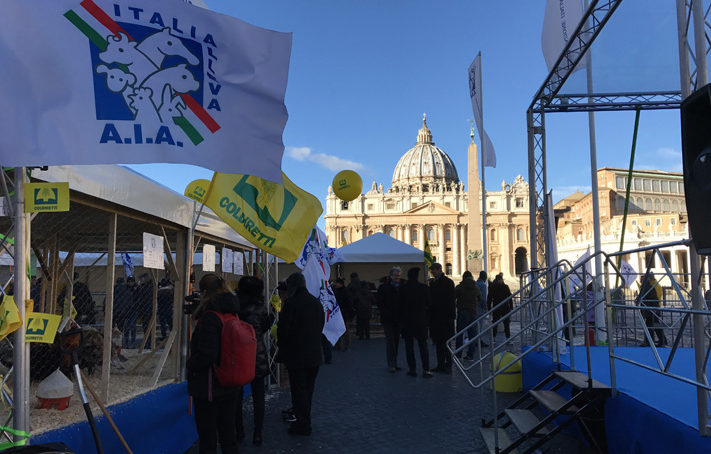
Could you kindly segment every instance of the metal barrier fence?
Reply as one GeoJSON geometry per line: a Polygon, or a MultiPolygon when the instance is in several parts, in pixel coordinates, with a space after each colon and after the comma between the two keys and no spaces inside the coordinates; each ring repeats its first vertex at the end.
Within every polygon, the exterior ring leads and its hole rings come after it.
{"type": "MultiPolygon", "coordinates": [[[[252,253],[244,247],[201,232],[195,234],[185,226],[72,191],[70,211],[65,212],[35,213],[30,216],[27,278],[29,286],[25,297],[33,301],[25,307],[27,311],[60,315],[63,320],[60,331],[76,326],[81,328],[82,335],[64,339],[58,334],[53,343],[28,342],[28,377],[16,376],[13,366],[16,358],[14,334],[0,341],[0,442],[20,442],[27,436],[85,419],[72,367],[72,350],[84,376],[84,384],[98,395],[104,405],[125,401],[161,385],[182,380],[190,328],[188,319],[183,312],[184,297],[190,290],[190,277],[199,280],[207,271],[203,271],[205,245],[213,246],[212,253],[216,273],[223,274],[234,289],[239,276],[222,271],[221,252],[224,247],[243,252],[242,274],[249,272],[252,253]],[[71,383],[74,394],[65,410],[65,402],[53,402],[36,397],[39,384],[58,369],[71,383]],[[157,243],[162,243],[164,255],[157,258],[164,269],[147,268],[144,262],[144,234],[151,234],[157,243]],[[10,425],[10,421],[26,409],[30,411],[22,435],[12,435],[23,423],[10,425]],[[9,391],[16,379],[29,385],[20,386],[28,401],[9,391]],[[195,254],[190,258],[191,245],[195,254]]],[[[12,293],[12,280],[18,276],[14,264],[14,217],[0,216],[0,280],[5,292],[12,293]]],[[[2,178],[6,194],[14,192],[7,174],[4,168],[2,178]]],[[[100,408],[89,398],[96,415],[100,408]]]]}

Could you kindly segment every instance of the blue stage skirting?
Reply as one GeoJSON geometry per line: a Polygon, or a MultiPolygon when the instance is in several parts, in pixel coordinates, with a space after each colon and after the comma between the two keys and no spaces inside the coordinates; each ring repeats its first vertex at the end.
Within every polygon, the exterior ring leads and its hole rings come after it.
{"type": "MultiPolygon", "coordinates": [[[[196,442],[197,436],[193,416],[188,414],[189,403],[186,383],[164,386],[125,402],[108,407],[109,413],[134,453],[139,454],[172,454],[185,452],[196,442]]],[[[95,454],[96,450],[88,422],[85,421],[30,437],[32,445],[60,441],[65,443],[78,454],[95,454]]],[[[103,414],[95,415],[104,453],[121,453],[125,451],[118,438],[103,414]]]]}
{"type": "MultiPolygon", "coordinates": [[[[607,438],[610,453],[711,453],[711,438],[699,436],[696,394],[695,387],[616,359],[615,367],[618,396],[608,400],[605,412],[607,438]]],[[[549,375],[553,368],[550,353],[532,352],[523,359],[522,369],[524,390],[530,389],[549,375]]],[[[610,384],[608,347],[591,347],[591,366],[593,378],[605,384],[610,384]]],[[[687,377],[695,377],[694,351],[689,348],[677,349],[670,372],[687,377]]],[[[651,349],[640,347],[619,347],[614,350],[617,355],[651,366],[657,365],[651,349]]],[[[587,373],[585,347],[575,347],[575,369],[587,373]]],[[[668,357],[670,348],[658,349],[663,363],[668,357]]],[[[570,368],[570,355],[561,355],[561,362],[570,368]]]]}

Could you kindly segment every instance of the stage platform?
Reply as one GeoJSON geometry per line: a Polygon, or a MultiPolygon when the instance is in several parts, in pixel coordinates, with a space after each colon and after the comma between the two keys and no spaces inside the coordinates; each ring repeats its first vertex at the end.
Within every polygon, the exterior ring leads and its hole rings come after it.
{"type": "MultiPolygon", "coordinates": [[[[692,453],[711,453],[711,437],[701,437],[698,432],[697,395],[695,387],[616,359],[615,368],[618,396],[608,400],[605,411],[606,428],[609,452],[614,454],[687,452],[692,453]]],[[[522,360],[524,390],[530,389],[549,375],[553,368],[550,352],[532,352],[522,360]]],[[[606,384],[610,384],[609,356],[607,347],[591,347],[591,368],[593,378],[606,384]]],[[[689,348],[679,348],[669,371],[687,377],[695,377],[694,352],[689,348]]],[[[652,366],[657,364],[651,349],[642,347],[617,347],[615,354],[652,366]]],[[[574,347],[575,369],[587,373],[585,347],[574,347]]],[[[564,370],[570,368],[570,354],[560,355],[564,370]]],[[[661,360],[666,362],[670,348],[659,348],[661,360]]],[[[711,365],[708,372],[711,375],[711,365]]]]}

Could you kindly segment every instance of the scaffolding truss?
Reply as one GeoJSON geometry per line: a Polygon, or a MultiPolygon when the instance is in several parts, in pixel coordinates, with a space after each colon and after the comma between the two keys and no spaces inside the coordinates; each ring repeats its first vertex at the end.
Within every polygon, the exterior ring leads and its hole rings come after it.
{"type": "MultiPolygon", "coordinates": [[[[527,111],[530,218],[531,269],[536,270],[545,265],[546,252],[544,216],[545,196],[548,191],[546,163],[546,140],[545,117],[546,113],[678,109],[682,101],[694,90],[708,83],[707,60],[711,43],[709,36],[711,7],[704,7],[703,0],[676,0],[676,6],[679,53],[680,91],[663,91],[608,93],[596,93],[589,88],[589,93],[579,94],[559,94],[564,84],[576,69],[623,0],[591,0],[579,23],[549,74],[535,95],[527,111]]],[[[701,315],[693,315],[694,335],[697,352],[697,384],[699,395],[699,430],[702,435],[711,435],[708,407],[705,392],[700,385],[705,379],[704,353],[697,345],[703,346],[703,321],[701,315]]],[[[691,270],[691,299],[695,310],[705,311],[699,284],[701,273],[699,258],[692,244],[690,248],[691,270]]]]}

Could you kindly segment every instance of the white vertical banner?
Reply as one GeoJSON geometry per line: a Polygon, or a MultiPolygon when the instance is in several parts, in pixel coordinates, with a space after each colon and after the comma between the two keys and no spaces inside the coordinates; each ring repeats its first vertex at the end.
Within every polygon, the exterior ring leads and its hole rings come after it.
{"type": "Polygon", "coordinates": [[[222,273],[233,273],[233,251],[227,248],[222,248],[221,261],[221,269],[222,273]]]}
{"type": "MultiPolygon", "coordinates": [[[[552,190],[545,196],[545,221],[546,251],[547,265],[549,268],[555,265],[558,261],[556,228],[552,195],[552,190]]],[[[564,318],[562,300],[561,284],[560,283],[555,286],[554,293],[554,304],[556,304],[555,313],[556,326],[559,330],[564,324],[564,318]]],[[[564,330],[556,335],[559,354],[567,353],[566,340],[564,337],[564,330]]],[[[556,267],[554,279],[559,278],[559,271],[556,267]]]]}
{"type": "Polygon", "coordinates": [[[154,235],[143,231],[143,267],[146,268],[159,269],[164,270],[164,250],[163,237],[158,235],[154,235]]]}
{"type": "Polygon", "coordinates": [[[244,265],[243,252],[239,251],[233,251],[233,273],[239,275],[244,275],[244,265]]]}
{"type": "MultiPolygon", "coordinates": [[[[583,8],[581,0],[547,0],[542,31],[542,49],[548,70],[551,71],[556,62],[579,23],[583,16],[583,8]]],[[[585,67],[585,61],[583,58],[573,71],[576,71],[585,67]]]]}
{"type": "Polygon", "coordinates": [[[215,245],[203,244],[202,259],[202,270],[204,271],[215,272],[215,245]]]}
{"type": "Polygon", "coordinates": [[[496,167],[496,154],[492,142],[483,126],[483,111],[482,88],[481,53],[480,52],[470,66],[468,71],[470,94],[473,112],[474,117],[481,142],[482,149],[483,162],[481,163],[482,167],[496,167]]]}

